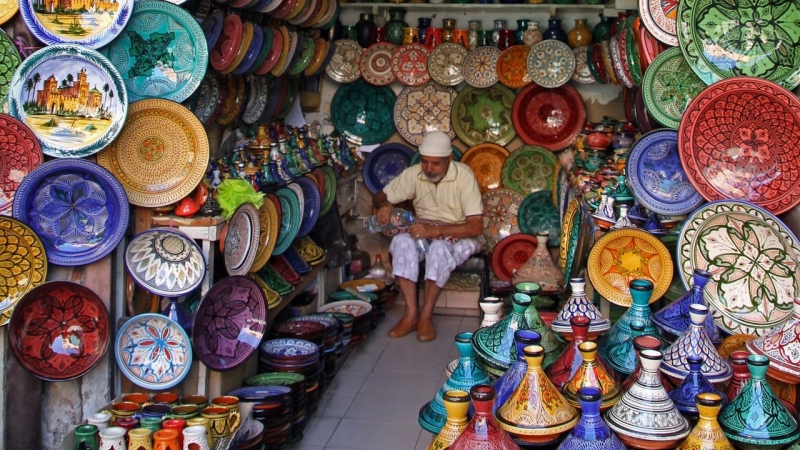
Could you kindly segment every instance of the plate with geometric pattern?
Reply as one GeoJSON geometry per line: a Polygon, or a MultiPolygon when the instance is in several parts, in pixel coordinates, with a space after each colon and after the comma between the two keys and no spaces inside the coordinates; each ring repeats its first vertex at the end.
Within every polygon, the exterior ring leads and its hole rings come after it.
{"type": "Polygon", "coordinates": [[[206,275],[206,263],[200,248],[194,241],[184,234],[173,229],[157,228],[142,232],[132,239],[125,251],[125,265],[128,272],[136,283],[145,290],[160,296],[171,297],[177,297],[188,294],[198,287],[206,275]]]}

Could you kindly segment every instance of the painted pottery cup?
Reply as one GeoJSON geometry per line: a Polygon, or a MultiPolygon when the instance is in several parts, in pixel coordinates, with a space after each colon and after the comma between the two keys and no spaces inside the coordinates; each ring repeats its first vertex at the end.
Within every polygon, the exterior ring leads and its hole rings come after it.
{"type": "Polygon", "coordinates": [[[402,43],[404,44],[419,43],[419,32],[418,28],[410,27],[404,27],[403,30],[403,38],[402,43]]]}
{"type": "Polygon", "coordinates": [[[119,402],[111,404],[111,408],[110,413],[114,419],[125,417],[138,417],[141,411],[140,407],[138,404],[131,402],[119,402]]]}
{"type": "Polygon", "coordinates": [[[87,419],[88,423],[95,426],[100,430],[108,427],[112,419],[112,413],[105,411],[95,413],[91,414],[87,419]]]}
{"type": "Polygon", "coordinates": [[[121,400],[123,402],[130,402],[138,404],[140,407],[146,404],[151,403],[150,396],[144,393],[131,393],[122,395],[121,400]]]}
{"type": "Polygon", "coordinates": [[[142,417],[154,417],[162,419],[170,412],[170,406],[166,404],[159,403],[155,403],[142,407],[141,414],[142,417]]]}
{"type": "Polygon", "coordinates": [[[167,430],[175,430],[178,434],[178,441],[181,447],[183,446],[183,439],[182,432],[186,425],[186,421],[181,419],[166,419],[162,424],[162,429],[167,430]]]}
{"type": "Polygon", "coordinates": [[[78,450],[83,447],[80,444],[85,443],[90,449],[98,449],[99,447],[98,430],[96,426],[88,424],[78,426],[74,431],[75,437],[75,442],[74,449],[78,450]]]}
{"type": "Polygon", "coordinates": [[[234,410],[238,410],[239,398],[234,396],[220,396],[215,398],[211,400],[211,405],[217,407],[222,407],[230,411],[234,410]]]}
{"type": "Polygon", "coordinates": [[[153,433],[153,450],[179,450],[183,447],[180,442],[181,433],[173,429],[163,429],[153,433]]]}
{"type": "Polygon", "coordinates": [[[126,436],[127,430],[121,427],[109,427],[99,431],[100,445],[100,450],[124,450],[126,447],[126,436]]]}
{"type": "Polygon", "coordinates": [[[205,429],[206,437],[207,442],[211,445],[213,441],[212,439],[210,427],[210,420],[204,417],[196,417],[187,420],[187,429],[194,427],[199,426],[203,427],[205,429]]]}
{"type": "Polygon", "coordinates": [[[113,426],[120,427],[124,428],[129,431],[136,428],[139,422],[137,418],[133,417],[119,417],[114,420],[113,426]]]}
{"type": "Polygon", "coordinates": [[[182,404],[187,405],[194,405],[198,406],[199,410],[201,410],[208,406],[208,397],[201,395],[192,395],[188,396],[184,396],[182,400],[182,404]]]}
{"type": "Polygon", "coordinates": [[[176,419],[180,419],[187,420],[196,417],[200,413],[200,409],[197,405],[187,404],[182,404],[171,407],[170,413],[167,417],[176,419]]]}
{"type": "Polygon", "coordinates": [[[154,450],[153,447],[152,434],[151,430],[144,428],[138,428],[128,431],[128,450],[154,450]]]}
{"type": "Polygon", "coordinates": [[[144,417],[140,420],[139,424],[141,428],[145,428],[149,430],[154,433],[162,428],[162,423],[163,419],[159,417],[144,417]]]}
{"type": "Polygon", "coordinates": [[[167,404],[171,406],[178,404],[179,396],[178,394],[170,392],[163,392],[165,393],[160,393],[153,395],[152,399],[152,403],[158,403],[167,404]]]}
{"type": "Polygon", "coordinates": [[[215,442],[218,438],[229,436],[234,430],[238,428],[241,419],[238,410],[229,410],[223,407],[212,406],[206,408],[202,411],[201,415],[209,420],[209,426],[212,438],[215,442]]]}

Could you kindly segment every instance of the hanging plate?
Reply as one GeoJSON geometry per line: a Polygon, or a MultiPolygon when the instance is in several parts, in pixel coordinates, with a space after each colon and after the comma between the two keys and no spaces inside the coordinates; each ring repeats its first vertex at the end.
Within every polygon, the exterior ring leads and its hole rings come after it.
{"type": "Polygon", "coordinates": [[[521,88],[531,83],[532,80],[528,70],[526,62],[530,47],[523,45],[515,45],[503,50],[497,61],[496,66],[497,75],[500,82],[507,87],[513,89],[521,88]]]}
{"type": "Polygon", "coordinates": [[[671,48],[660,54],[650,65],[646,71],[641,90],[647,110],[658,122],[667,127],[677,129],[685,111],[691,101],[707,86],[692,70],[678,48],[671,48]]]}
{"type": "Polygon", "coordinates": [[[424,135],[432,131],[440,131],[448,134],[451,140],[455,137],[455,133],[451,126],[451,110],[457,96],[456,90],[450,87],[443,86],[434,82],[430,82],[422,86],[409,86],[404,88],[398,96],[394,106],[394,122],[397,130],[405,140],[418,147],[422,142],[424,135]]]}
{"type": "Polygon", "coordinates": [[[463,61],[467,54],[467,49],[463,46],[459,44],[450,42],[445,42],[433,49],[428,58],[427,64],[430,77],[436,82],[446,86],[456,86],[464,80],[462,72],[462,67],[463,61]]]}
{"type": "Polygon", "coordinates": [[[258,211],[251,203],[243,203],[236,211],[228,222],[226,234],[224,240],[224,256],[226,269],[229,275],[243,275],[248,273],[252,266],[258,251],[261,230],[258,211]]]}
{"type": "Polygon", "coordinates": [[[537,238],[526,234],[514,234],[500,241],[496,246],[492,252],[491,259],[492,268],[493,272],[498,279],[504,281],[511,281],[515,271],[522,267],[531,257],[537,248],[537,238]]]}
{"type": "Polygon", "coordinates": [[[207,122],[211,117],[219,102],[221,95],[221,88],[218,76],[214,71],[208,71],[201,84],[192,96],[182,104],[192,111],[201,123],[207,122]]]}
{"type": "Polygon", "coordinates": [[[221,9],[217,9],[207,16],[201,23],[201,28],[206,39],[208,49],[214,49],[224,29],[224,11],[221,9]]]}
{"type": "MultiPolygon", "coordinates": [[[[21,59],[20,54],[13,40],[0,28],[0,109],[7,101],[13,75],[21,63],[21,59]]],[[[0,11],[2,10],[2,6],[0,6],[0,11]]],[[[1,5],[3,0],[0,0],[1,5]]]]}
{"type": "Polygon", "coordinates": [[[573,53],[575,57],[576,67],[571,79],[582,84],[590,84],[595,82],[595,78],[590,69],[590,64],[587,59],[587,54],[588,46],[581,46],[573,49],[573,53]]]}
{"type": "Polygon", "coordinates": [[[391,62],[392,70],[397,80],[403,84],[410,86],[417,86],[425,84],[431,79],[427,66],[429,51],[427,47],[418,43],[399,45],[393,53],[391,62]]]}
{"type": "Polygon", "coordinates": [[[660,41],[670,46],[675,47],[679,45],[678,40],[676,19],[678,12],[679,1],[671,0],[667,1],[659,0],[639,0],[639,10],[642,22],[650,33],[660,41]]]}
{"type": "Polygon", "coordinates": [[[583,128],[586,118],[586,111],[584,102],[580,94],[574,87],[567,85],[552,89],[543,88],[536,85],[531,85],[524,89],[515,97],[511,117],[516,130],[525,142],[532,145],[539,145],[554,151],[563,149],[573,144],[576,138],[583,128]]]}
{"type": "Polygon", "coordinates": [[[262,205],[258,210],[260,230],[258,248],[254,261],[248,273],[255,273],[262,269],[271,256],[277,241],[280,224],[279,213],[274,203],[269,198],[264,198],[262,205]]]}
{"type": "Polygon", "coordinates": [[[490,252],[501,241],[512,235],[520,233],[518,225],[518,213],[520,204],[523,200],[523,196],[513,190],[501,188],[497,188],[488,191],[482,195],[483,211],[483,232],[486,242],[486,247],[490,252]]]}
{"type": "Polygon", "coordinates": [[[192,344],[185,330],[175,322],[162,314],[140,314],[128,320],[118,331],[114,349],[117,364],[124,376],[135,385],[150,390],[165,390],[176,386],[188,375],[192,361],[192,344]]]}
{"type": "Polygon", "coordinates": [[[409,166],[414,151],[402,144],[396,143],[389,143],[376,148],[369,153],[363,166],[363,174],[364,182],[370,192],[374,194],[381,190],[393,179],[409,166]]]}
{"type": "Polygon", "coordinates": [[[266,77],[260,77],[253,75],[249,75],[245,78],[249,86],[249,100],[242,113],[242,120],[247,124],[253,124],[257,122],[266,108],[268,92],[268,81],[266,77]]]}
{"type": "Polygon", "coordinates": [[[538,191],[552,188],[554,174],[557,161],[553,153],[543,147],[535,146],[524,146],[511,153],[504,163],[501,174],[504,187],[515,191],[524,196],[538,191]]]}
{"type": "Polygon", "coordinates": [[[547,246],[552,248],[560,246],[561,223],[559,219],[559,213],[552,201],[552,193],[548,190],[546,191],[538,191],[526,196],[520,206],[518,218],[519,225],[521,232],[534,236],[540,233],[549,233],[547,242],[547,246]]]}
{"type": "Polygon", "coordinates": [[[48,268],[47,260],[44,247],[38,236],[25,224],[9,217],[0,217],[0,260],[5,262],[6,266],[2,268],[3,283],[0,290],[0,326],[5,325],[9,320],[18,302],[29,292],[45,282],[48,268]]]}
{"type": "Polygon", "coordinates": [[[333,43],[335,50],[332,58],[326,66],[325,72],[335,81],[342,83],[350,83],[360,78],[359,62],[362,53],[362,49],[355,40],[341,39],[333,43]]]}
{"type": "Polygon", "coordinates": [[[575,255],[578,245],[578,240],[580,236],[580,229],[582,217],[581,202],[578,198],[570,201],[565,213],[561,231],[561,236],[559,250],[559,264],[561,269],[564,274],[564,286],[568,285],[574,265],[575,255]]]}
{"type": "Polygon", "coordinates": [[[502,145],[506,145],[516,137],[516,132],[512,122],[511,112],[515,97],[514,92],[504,86],[496,85],[485,89],[479,89],[472,87],[467,87],[460,92],[453,103],[452,118],[452,124],[456,134],[465,144],[472,146],[486,142],[502,145]]]}
{"type": "Polygon", "coordinates": [[[462,73],[466,82],[471,86],[477,88],[484,88],[489,87],[497,83],[499,79],[496,69],[497,62],[502,52],[498,48],[490,46],[482,46],[471,50],[464,59],[462,67],[462,73]]]}
{"type": "Polygon", "coordinates": [[[460,162],[469,166],[473,172],[477,180],[480,191],[483,194],[490,190],[497,188],[502,187],[502,178],[501,174],[503,165],[509,154],[508,150],[498,145],[490,143],[482,143],[474,146],[464,153],[460,162]]]}
{"type": "MultiPolygon", "coordinates": [[[[88,3],[80,2],[39,2],[35,0],[19,0],[19,6],[22,19],[27,27],[36,38],[47,45],[63,43],[80,45],[88,48],[97,49],[106,45],[121,33],[131,17],[131,11],[134,7],[134,0],[121,0],[109,2],[92,2],[88,3]]],[[[11,6],[2,6],[6,1],[0,1],[0,11],[11,6]]],[[[0,23],[5,21],[0,17],[0,23]]],[[[0,12],[0,16],[5,13],[0,12]]]]}
{"type": "Polygon", "coordinates": [[[398,98],[390,87],[380,87],[371,85],[361,79],[353,83],[340,85],[333,97],[331,104],[331,114],[334,126],[338,131],[350,141],[359,145],[367,145],[378,144],[389,138],[395,130],[392,114],[392,110],[398,98]]]}
{"type": "Polygon", "coordinates": [[[533,82],[540,86],[548,88],[553,88],[561,86],[567,83],[573,75],[576,64],[574,54],[568,45],[560,41],[553,39],[545,40],[531,47],[527,59],[527,67],[533,82]]]}
{"type": "Polygon", "coordinates": [[[254,69],[254,74],[262,76],[268,74],[276,66],[281,54],[283,47],[283,34],[277,29],[271,29],[272,36],[271,47],[262,63],[254,69]]]}
{"type": "Polygon", "coordinates": [[[325,184],[324,195],[320,212],[320,216],[326,215],[333,205],[336,198],[337,186],[337,178],[333,169],[329,166],[324,166],[321,168],[324,175],[325,184]]]}
{"type": "Polygon", "coordinates": [[[295,238],[300,238],[309,234],[316,224],[318,219],[321,205],[321,198],[319,189],[315,183],[310,179],[306,177],[299,177],[293,182],[302,188],[304,202],[302,207],[303,215],[300,228],[295,238]]]}
{"type": "Polygon", "coordinates": [[[286,251],[295,238],[300,227],[302,214],[300,203],[296,194],[291,189],[283,188],[276,191],[276,194],[279,200],[281,208],[281,225],[273,255],[279,255],[286,251]]]}
{"type": "Polygon", "coordinates": [[[0,166],[2,170],[0,174],[0,187],[2,194],[0,198],[0,214],[5,210],[7,215],[12,205],[14,196],[21,182],[30,172],[42,164],[43,156],[40,145],[33,132],[21,122],[8,115],[0,114],[0,166]]]}
{"type": "Polygon", "coordinates": [[[206,263],[200,248],[194,241],[182,233],[171,229],[159,228],[142,232],[132,239],[125,252],[125,266],[132,279],[145,290],[160,296],[171,297],[177,297],[191,293],[200,285],[206,274],[206,263]]]}

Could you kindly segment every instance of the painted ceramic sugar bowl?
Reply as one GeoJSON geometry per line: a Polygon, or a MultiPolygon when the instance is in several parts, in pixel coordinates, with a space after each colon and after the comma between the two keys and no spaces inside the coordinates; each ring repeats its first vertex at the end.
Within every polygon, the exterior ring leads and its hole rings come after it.
{"type": "Polygon", "coordinates": [[[603,400],[603,393],[596,387],[583,387],[578,392],[577,396],[582,414],[577,424],[560,444],[557,450],[586,450],[591,449],[614,450],[626,450],[625,446],[605,422],[600,414],[600,406],[603,400]]]}
{"type": "Polygon", "coordinates": [[[689,362],[687,358],[690,355],[697,355],[703,358],[702,372],[711,383],[721,383],[730,379],[732,375],[732,370],[728,361],[721,357],[713,344],[705,332],[705,321],[709,311],[704,305],[692,304],[690,308],[691,323],[689,328],[674,342],[664,351],[664,359],[660,369],[674,382],[678,385],[689,374],[690,370],[689,362]]]}
{"type": "Polygon", "coordinates": [[[734,447],[725,435],[720,426],[717,418],[723,403],[723,398],[716,394],[710,393],[702,393],[697,395],[695,400],[697,409],[699,416],[699,420],[685,440],[681,443],[677,450],[734,450],[734,447]]]}
{"type": "Polygon", "coordinates": [[[557,318],[552,322],[551,327],[552,331],[562,336],[567,340],[572,340],[572,328],[570,324],[570,319],[577,316],[583,316],[591,320],[588,329],[588,338],[593,340],[603,333],[609,330],[611,326],[610,321],[604,317],[597,307],[588,299],[585,293],[585,287],[586,283],[584,278],[572,278],[570,281],[571,293],[570,297],[558,314],[557,318]]]}
{"type": "Polygon", "coordinates": [[[768,372],[770,376],[781,381],[792,384],[800,384],[800,360],[797,356],[800,352],[800,298],[795,298],[792,316],[780,327],[776,328],[766,335],[746,343],[746,347],[750,352],[768,357],[770,361],[768,372]]]}
{"type": "Polygon", "coordinates": [[[619,384],[608,374],[604,368],[597,363],[596,359],[596,351],[597,345],[593,342],[585,342],[579,345],[579,350],[582,356],[582,361],[580,366],[572,378],[563,386],[563,395],[570,404],[575,407],[580,407],[579,397],[578,392],[585,387],[592,387],[600,389],[602,396],[601,411],[604,411],[616,404],[623,394],[619,384]]]}
{"type": "Polygon", "coordinates": [[[520,450],[520,448],[500,426],[492,413],[492,408],[495,398],[495,392],[493,387],[489,385],[476,385],[470,391],[470,395],[475,414],[467,426],[451,446],[449,450],[473,450],[477,449],[494,450],[520,450]]]}

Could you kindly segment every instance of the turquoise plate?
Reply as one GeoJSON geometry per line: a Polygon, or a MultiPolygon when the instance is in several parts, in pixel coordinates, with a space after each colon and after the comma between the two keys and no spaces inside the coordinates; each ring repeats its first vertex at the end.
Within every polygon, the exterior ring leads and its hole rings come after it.
{"type": "Polygon", "coordinates": [[[130,102],[148,98],[159,98],[181,102],[190,96],[200,84],[204,77],[209,63],[209,56],[206,38],[200,26],[194,18],[182,8],[165,1],[136,1],[132,16],[124,33],[119,36],[103,49],[103,54],[108,57],[124,79],[130,98],[130,102]]]}
{"type": "Polygon", "coordinates": [[[520,206],[518,214],[518,224],[521,232],[527,234],[534,236],[539,233],[548,232],[549,234],[547,245],[552,248],[559,247],[560,243],[561,229],[561,223],[559,219],[559,213],[552,201],[552,194],[550,190],[545,191],[540,191],[527,195],[520,206]]]}
{"type": "Polygon", "coordinates": [[[289,188],[282,188],[275,192],[279,199],[281,207],[281,223],[276,244],[272,254],[279,255],[285,252],[295,239],[299,230],[301,222],[301,208],[297,197],[289,188]]]}
{"type": "Polygon", "coordinates": [[[389,138],[395,131],[393,110],[397,97],[390,86],[374,86],[359,78],[354,82],[340,85],[331,102],[331,113],[334,127],[351,142],[360,145],[367,145],[378,144],[389,138]]]}

